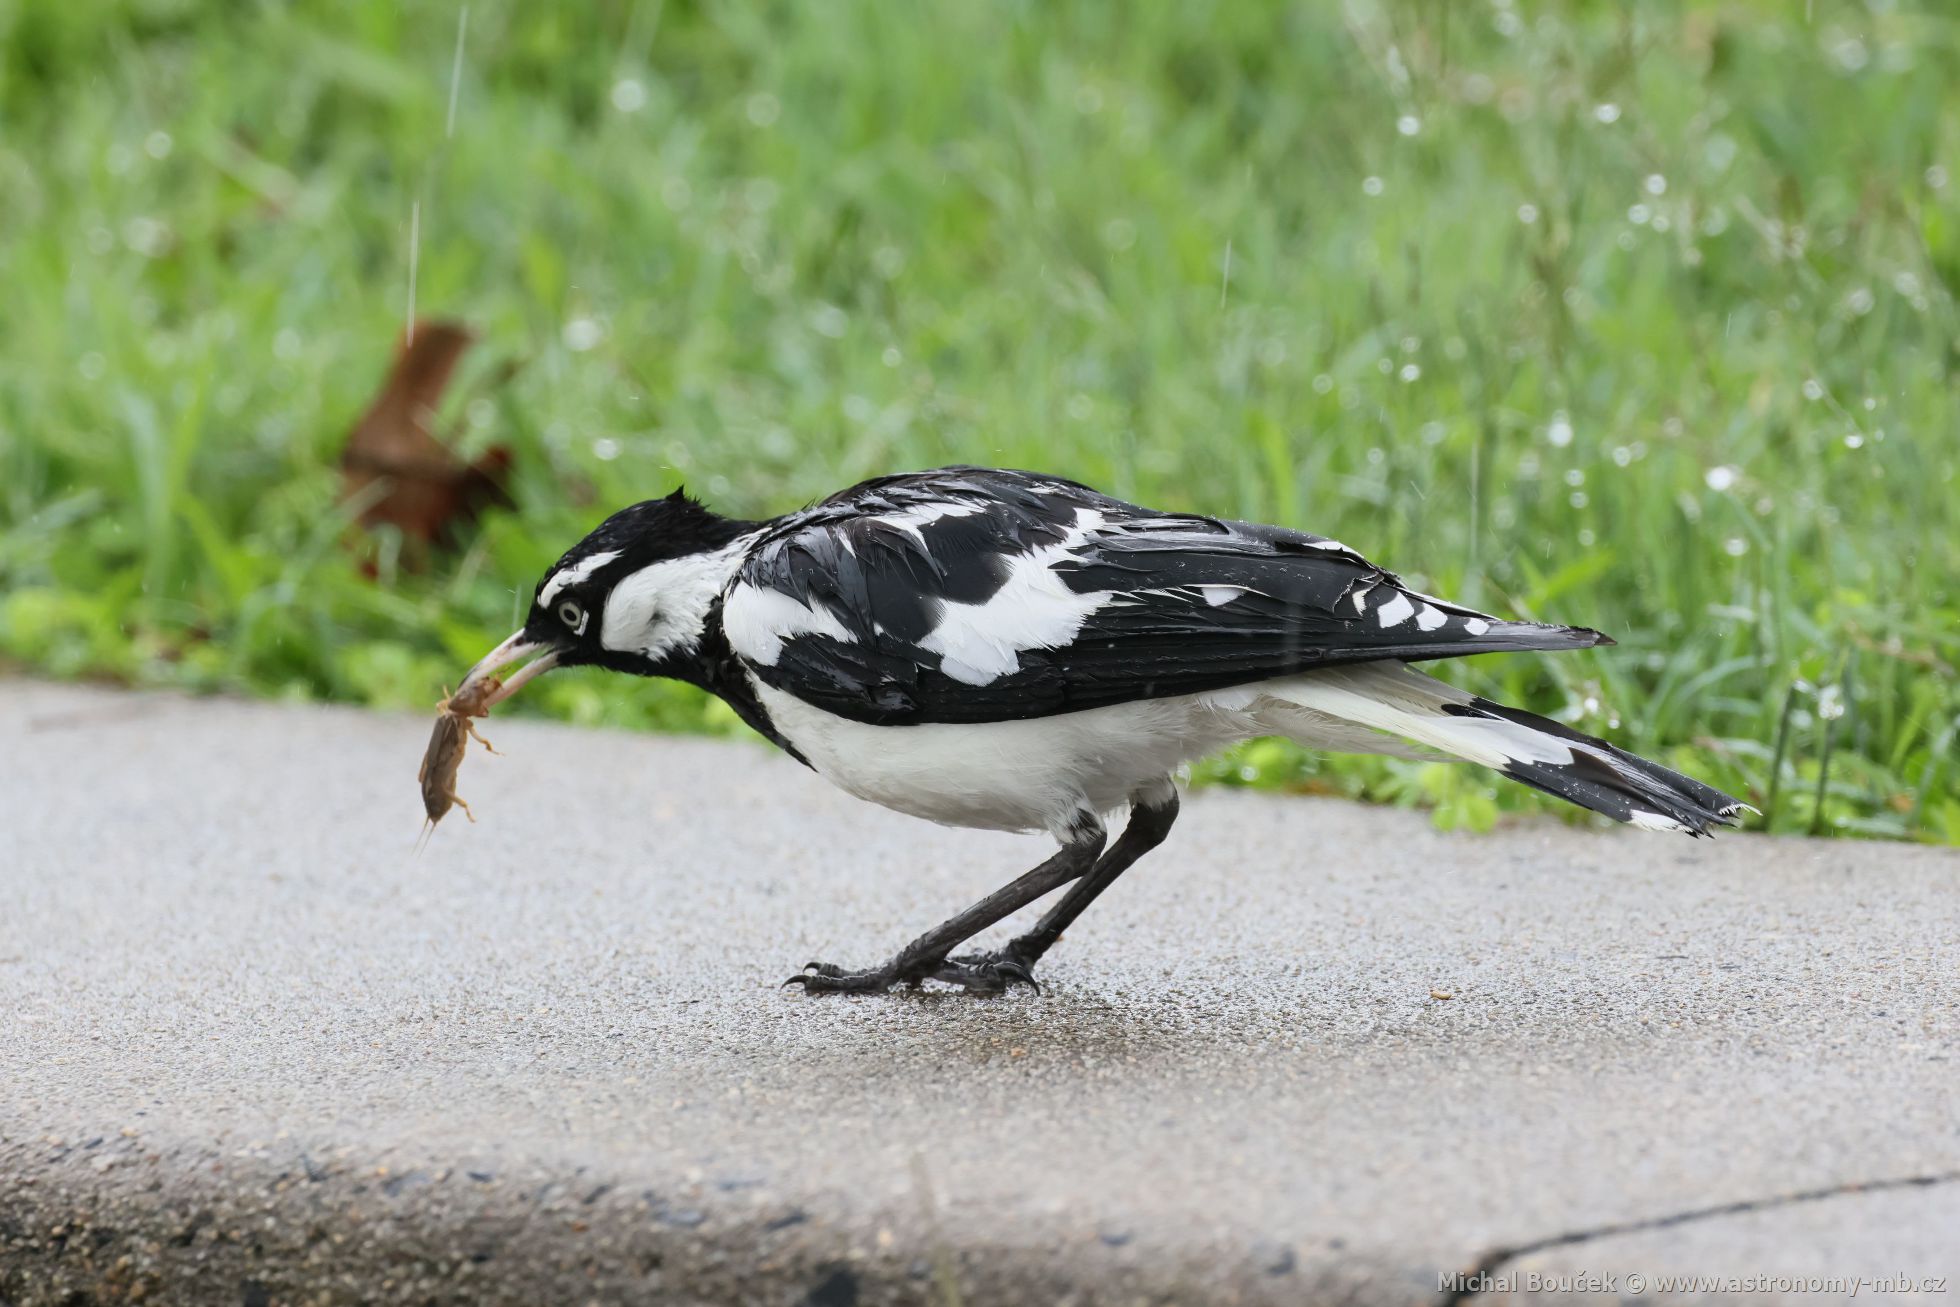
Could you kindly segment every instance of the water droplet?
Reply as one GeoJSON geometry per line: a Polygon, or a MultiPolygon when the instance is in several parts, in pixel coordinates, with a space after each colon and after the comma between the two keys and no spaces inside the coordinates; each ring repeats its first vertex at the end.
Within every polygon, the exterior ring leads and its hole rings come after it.
{"type": "Polygon", "coordinates": [[[1583,470],[1576,468],[1570,468],[1564,474],[1563,479],[1568,486],[1576,487],[1581,486],[1585,483],[1585,474],[1583,470]]]}
{"type": "Polygon", "coordinates": [[[766,128],[772,125],[780,115],[781,106],[776,97],[766,92],[757,92],[748,98],[745,108],[746,117],[750,123],[759,128],[766,128]]]}
{"type": "Polygon", "coordinates": [[[1622,446],[1613,449],[1611,455],[1612,459],[1616,466],[1623,468],[1628,467],[1634,459],[1633,452],[1630,447],[1622,446]]]}
{"type": "Polygon", "coordinates": [[[1740,473],[1737,467],[1726,465],[1719,465],[1707,469],[1704,475],[1705,482],[1712,491],[1723,492],[1729,490],[1738,480],[1740,473]]]}
{"type": "Polygon", "coordinates": [[[1643,187],[1648,194],[1657,197],[1665,194],[1667,187],[1667,181],[1663,175],[1657,173],[1648,175],[1644,180],[1643,187]]]}
{"type": "Polygon", "coordinates": [[[600,323],[590,317],[578,317],[565,323],[561,335],[565,347],[574,352],[587,351],[599,344],[604,335],[604,328],[600,323]]]}
{"type": "Polygon", "coordinates": [[[1135,224],[1128,219],[1116,218],[1105,224],[1103,235],[1105,241],[1114,251],[1125,251],[1133,247],[1137,238],[1137,229],[1135,224]]]}
{"type": "Polygon", "coordinates": [[[1527,202],[1519,205],[1516,212],[1518,220],[1522,223],[1527,225],[1535,223],[1539,216],[1539,211],[1536,205],[1527,202]]]}
{"type": "Polygon", "coordinates": [[[1566,413],[1562,411],[1554,413],[1546,434],[1548,442],[1554,447],[1561,448],[1571,445],[1574,436],[1574,430],[1566,413]]]}
{"type": "Polygon", "coordinates": [[[635,113],[644,108],[647,98],[644,86],[635,78],[622,78],[613,85],[610,94],[611,102],[615,109],[623,113],[635,113]]]}
{"type": "Polygon", "coordinates": [[[1802,393],[1807,400],[1814,402],[1820,400],[1825,392],[1821,383],[1815,378],[1807,378],[1802,384],[1802,393]]]}
{"type": "Polygon", "coordinates": [[[1594,118],[1600,123],[1609,125],[1618,121],[1621,116],[1621,109],[1616,103],[1606,102],[1596,106],[1593,111],[1594,118]]]}
{"type": "Polygon", "coordinates": [[[1848,449],[1856,450],[1862,447],[1865,442],[1863,435],[1857,432],[1852,432],[1844,435],[1843,442],[1848,449]]]}
{"type": "Polygon", "coordinates": [[[1949,179],[1948,169],[1935,163],[1924,170],[1923,178],[1928,187],[1936,190],[1944,188],[1949,179]]]}
{"type": "Polygon", "coordinates": [[[1385,451],[1379,447],[1372,447],[1367,452],[1367,461],[1372,466],[1380,466],[1386,459],[1385,451]]]}
{"type": "Polygon", "coordinates": [[[1855,316],[1862,316],[1872,311],[1875,305],[1875,298],[1870,288],[1859,286],[1847,295],[1845,302],[1846,311],[1855,316]]]}
{"type": "Polygon", "coordinates": [[[831,339],[840,339],[845,335],[848,328],[848,317],[844,310],[835,305],[826,303],[820,305],[811,312],[810,319],[811,325],[819,334],[831,339]]]}
{"type": "Polygon", "coordinates": [[[1415,363],[1411,362],[1402,366],[1399,372],[1400,379],[1405,383],[1413,382],[1421,376],[1421,368],[1415,363]]]}
{"type": "Polygon", "coordinates": [[[172,151],[174,142],[169,133],[158,129],[150,133],[145,139],[144,150],[151,159],[160,160],[167,158],[172,151]]]}
{"type": "Polygon", "coordinates": [[[1370,197],[1377,197],[1383,194],[1384,188],[1384,181],[1378,176],[1371,175],[1363,179],[1362,187],[1364,194],[1370,197]]]}
{"type": "Polygon", "coordinates": [[[1647,204],[1635,204],[1629,208],[1627,215],[1628,221],[1636,225],[1645,225],[1652,215],[1652,211],[1647,204]]]}
{"type": "Polygon", "coordinates": [[[1421,131],[1421,121],[1416,115],[1406,114],[1399,118],[1396,125],[1399,133],[1405,137],[1413,137],[1421,131]]]}
{"type": "Polygon", "coordinates": [[[592,452],[595,457],[602,461],[612,461],[618,458],[621,452],[620,442],[610,437],[602,437],[593,441],[592,452]]]}
{"type": "Polygon", "coordinates": [[[881,357],[883,364],[889,368],[898,368],[902,362],[902,353],[896,346],[887,346],[883,351],[881,357]]]}
{"type": "Polygon", "coordinates": [[[1314,376],[1311,385],[1316,394],[1325,395],[1331,392],[1334,387],[1334,382],[1330,375],[1323,373],[1314,376]]]}
{"type": "Polygon", "coordinates": [[[1596,542],[1596,534],[1591,528],[1583,528],[1578,532],[1577,539],[1579,544],[1583,547],[1592,547],[1596,542]]]}
{"type": "Polygon", "coordinates": [[[1845,706],[1840,685],[1825,686],[1819,693],[1817,711],[1818,717],[1826,721],[1834,721],[1843,717],[1845,713],[1845,706]]]}
{"type": "Polygon", "coordinates": [[[1582,490],[1575,490],[1568,497],[1570,505],[1576,509],[1584,509],[1589,503],[1589,496],[1582,490]]]}
{"type": "Polygon", "coordinates": [[[1743,537],[1729,537],[1724,543],[1724,552],[1732,557],[1740,557],[1748,552],[1748,543],[1743,537]]]}

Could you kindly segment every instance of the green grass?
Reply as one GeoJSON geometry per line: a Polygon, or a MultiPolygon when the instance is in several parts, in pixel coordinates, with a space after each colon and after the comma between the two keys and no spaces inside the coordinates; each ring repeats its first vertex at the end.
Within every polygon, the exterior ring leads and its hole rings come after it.
{"type": "MultiPolygon", "coordinates": [[[[455,5],[0,2],[0,654],[38,672],[423,707],[512,624],[541,568],[610,508],[686,483],[727,512],[779,512],[862,476],[959,460],[1043,468],[1157,505],[1294,524],[1343,538],[1420,587],[1499,611],[1599,626],[1622,643],[1593,655],[1487,658],[1449,673],[1752,796],[1769,827],[1960,842],[1960,452],[1960,149],[1960,16],[1945,3],[1294,4],[471,3],[449,136],[455,5]],[[454,405],[470,442],[515,447],[517,504],[430,571],[358,569],[332,466],[406,315],[411,205],[419,205],[419,310],[464,319],[484,335],[454,405]]],[[[1478,771],[1305,755],[1261,742],[1202,775],[1435,804],[1445,822],[1479,825],[1542,800],[1478,771]]],[[[568,672],[525,693],[531,710],[631,725],[734,730],[727,712],[680,688],[568,672]]]]}

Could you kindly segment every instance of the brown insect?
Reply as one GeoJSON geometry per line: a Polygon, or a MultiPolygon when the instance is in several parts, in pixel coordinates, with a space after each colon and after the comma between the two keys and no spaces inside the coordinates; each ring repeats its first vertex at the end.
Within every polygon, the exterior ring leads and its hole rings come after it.
{"type": "Polygon", "coordinates": [[[439,713],[418,775],[428,823],[424,833],[425,840],[452,806],[461,806],[471,821],[475,821],[467,803],[456,793],[456,782],[469,739],[474,738],[492,753],[498,752],[474,728],[473,719],[489,715],[484,702],[500,688],[501,681],[491,676],[438,703],[439,713]]]}

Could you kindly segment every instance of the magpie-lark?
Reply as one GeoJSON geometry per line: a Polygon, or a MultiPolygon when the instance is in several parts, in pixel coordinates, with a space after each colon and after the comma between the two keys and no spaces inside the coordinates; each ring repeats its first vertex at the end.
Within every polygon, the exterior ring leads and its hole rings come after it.
{"type": "Polygon", "coordinates": [[[756,731],[850,794],[946,825],[1050,833],[1061,845],[1052,857],[868,970],[813,963],[789,981],[813,992],[873,992],[934,978],[987,994],[1021,981],[1066,927],[1129,866],[1164,839],[1177,813],[1176,768],[1242,738],[1279,734],[1317,749],[1409,754],[1409,744],[1471,761],[1625,823],[1698,835],[1733,820],[1737,799],[1551,720],[1470,695],[1413,669],[1412,662],[1487,652],[1578,649],[1612,642],[1591,629],[1502,620],[1417,592],[1340,542],[1283,528],[1144,509],[1059,478],[1018,471],[957,467],[869,480],[803,510],[763,522],[723,519],[680,492],[620,510],[564,555],[539,583],[525,625],[472,669],[463,692],[536,655],[482,700],[488,707],[551,666],[588,665],[691,682],[721,696],[756,731]],[[954,955],[961,942],[1063,885],[1070,887],[1035,926],[998,951],[954,955]],[[1127,806],[1122,835],[1106,843],[1105,817],[1127,806]]]}

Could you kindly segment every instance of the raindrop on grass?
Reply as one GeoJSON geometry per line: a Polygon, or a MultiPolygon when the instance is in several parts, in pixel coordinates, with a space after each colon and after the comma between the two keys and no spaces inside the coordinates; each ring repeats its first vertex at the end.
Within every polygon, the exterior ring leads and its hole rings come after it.
{"type": "Polygon", "coordinates": [[[1743,537],[1729,537],[1724,543],[1724,550],[1730,557],[1740,557],[1748,552],[1748,543],[1743,537]]]}
{"type": "Polygon", "coordinates": [[[172,152],[173,140],[169,133],[158,129],[150,133],[145,139],[144,150],[149,157],[155,160],[164,160],[172,152]]]}
{"type": "Polygon", "coordinates": [[[568,321],[563,327],[561,335],[565,347],[574,352],[583,352],[594,348],[604,337],[604,328],[600,323],[590,317],[580,317],[568,321]]]}
{"type": "Polygon", "coordinates": [[[1843,442],[1847,449],[1856,450],[1862,448],[1865,442],[1864,436],[1856,431],[1844,435],[1843,442]]]}
{"type": "Polygon", "coordinates": [[[1704,475],[1705,482],[1710,489],[1719,492],[1725,492],[1735,484],[1739,477],[1739,469],[1729,465],[1720,465],[1707,469],[1704,475]]]}
{"type": "Polygon", "coordinates": [[[1363,193],[1370,197],[1378,197],[1384,193],[1384,181],[1378,176],[1371,175],[1363,179],[1362,186],[1363,193]]]}
{"type": "Polygon", "coordinates": [[[620,442],[610,437],[601,437],[594,441],[592,447],[592,454],[601,461],[614,461],[620,456],[621,448],[620,442]]]}
{"type": "Polygon", "coordinates": [[[644,108],[647,100],[645,88],[636,78],[622,78],[613,85],[610,95],[611,102],[615,109],[623,113],[635,113],[644,108]]]}
{"type": "Polygon", "coordinates": [[[1636,225],[1645,225],[1652,216],[1652,211],[1648,205],[1641,203],[1630,207],[1627,213],[1628,221],[1636,225]]]}
{"type": "Polygon", "coordinates": [[[1421,120],[1413,114],[1404,114],[1397,120],[1397,130],[1403,137],[1413,137],[1421,131],[1421,120]]]}
{"type": "Polygon", "coordinates": [[[1527,225],[1535,223],[1539,216],[1539,210],[1534,204],[1528,203],[1518,205],[1517,217],[1520,222],[1527,225]]]}
{"type": "Polygon", "coordinates": [[[1554,447],[1563,448],[1570,445],[1574,437],[1574,430],[1567,414],[1561,410],[1554,414],[1546,433],[1548,442],[1554,447]]]}
{"type": "Polygon", "coordinates": [[[1400,379],[1405,383],[1415,382],[1421,375],[1421,368],[1415,363],[1411,362],[1402,366],[1399,372],[1400,379]]]}
{"type": "Polygon", "coordinates": [[[1657,173],[1648,175],[1644,180],[1643,187],[1648,194],[1657,197],[1666,193],[1667,183],[1663,175],[1657,173]]]}
{"type": "Polygon", "coordinates": [[[1816,378],[1807,378],[1802,384],[1802,393],[1807,400],[1814,402],[1820,400],[1825,393],[1822,385],[1816,378]]]}
{"type": "Polygon", "coordinates": [[[842,339],[848,328],[848,317],[844,310],[837,306],[825,303],[818,306],[810,315],[811,325],[819,334],[831,339],[842,339]]]}
{"type": "Polygon", "coordinates": [[[746,116],[749,122],[759,128],[768,128],[778,119],[781,109],[780,103],[775,96],[766,92],[757,92],[748,98],[745,109],[746,116]]]}
{"type": "Polygon", "coordinates": [[[1593,115],[1596,121],[1602,124],[1610,125],[1618,121],[1621,116],[1621,109],[1616,103],[1606,102],[1596,106],[1593,111],[1593,115]]]}

